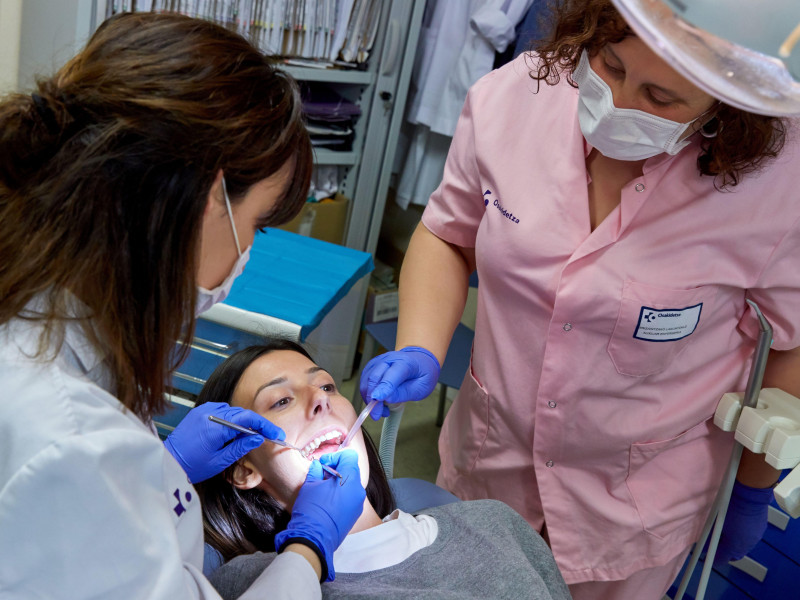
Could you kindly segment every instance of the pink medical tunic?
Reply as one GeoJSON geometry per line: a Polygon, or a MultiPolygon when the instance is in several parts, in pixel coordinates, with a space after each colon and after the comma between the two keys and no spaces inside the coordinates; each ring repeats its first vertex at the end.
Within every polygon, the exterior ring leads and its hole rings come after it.
{"type": "Polygon", "coordinates": [[[441,468],[437,482],[463,499],[494,498],[507,502],[538,529],[546,522],[554,554],[567,582],[625,579],[635,571],[667,563],[697,538],[718,489],[733,445],[732,435],[714,428],[712,415],[723,392],[743,390],[759,327],[744,299],[755,301],[774,327],[774,350],[800,347],[800,159],[792,122],[782,155],[726,193],[715,190],[713,178],[697,174],[698,139],[674,156],[661,154],[645,162],[642,175],[623,187],[620,204],[593,232],[590,227],[585,159],[591,149],[582,137],[577,118],[578,91],[562,77],[560,84],[539,86],[527,76],[532,59],[524,56],[481,79],[469,92],[451,147],[442,181],[423,214],[423,224],[444,241],[475,249],[479,279],[476,329],[471,368],[448,415],[440,439],[441,468]]]}

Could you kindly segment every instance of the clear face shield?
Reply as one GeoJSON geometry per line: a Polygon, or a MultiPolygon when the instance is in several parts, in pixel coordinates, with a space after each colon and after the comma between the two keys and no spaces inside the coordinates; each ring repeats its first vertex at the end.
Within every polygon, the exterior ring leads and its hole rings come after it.
{"type": "Polygon", "coordinates": [[[679,73],[698,87],[727,104],[751,113],[774,116],[800,116],[800,0],[611,0],[616,8],[639,37],[679,73]]]}

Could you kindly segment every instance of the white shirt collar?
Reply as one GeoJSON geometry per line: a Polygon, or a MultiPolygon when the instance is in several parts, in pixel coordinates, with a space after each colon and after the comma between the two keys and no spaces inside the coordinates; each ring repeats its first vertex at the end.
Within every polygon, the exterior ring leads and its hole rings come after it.
{"type": "Polygon", "coordinates": [[[438,525],[433,517],[426,515],[415,516],[397,509],[385,518],[380,525],[349,535],[334,553],[334,565],[336,573],[361,573],[390,567],[400,563],[416,552],[432,544],[436,539],[438,532],[438,525]]]}

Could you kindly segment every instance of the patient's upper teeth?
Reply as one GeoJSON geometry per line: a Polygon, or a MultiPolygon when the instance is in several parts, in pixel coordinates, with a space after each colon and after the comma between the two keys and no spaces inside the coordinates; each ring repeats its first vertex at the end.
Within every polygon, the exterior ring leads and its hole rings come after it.
{"type": "Polygon", "coordinates": [[[302,453],[307,459],[323,442],[336,439],[342,439],[342,433],[338,431],[333,430],[315,438],[303,448],[302,453]]]}

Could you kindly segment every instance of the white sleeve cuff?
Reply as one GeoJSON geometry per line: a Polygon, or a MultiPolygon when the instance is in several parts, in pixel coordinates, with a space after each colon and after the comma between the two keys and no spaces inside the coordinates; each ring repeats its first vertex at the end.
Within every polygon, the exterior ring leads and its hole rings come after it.
{"type": "Polygon", "coordinates": [[[299,554],[292,552],[285,552],[278,555],[241,597],[238,600],[262,600],[266,597],[277,598],[284,600],[321,600],[321,588],[316,573],[309,562],[299,554]]]}

